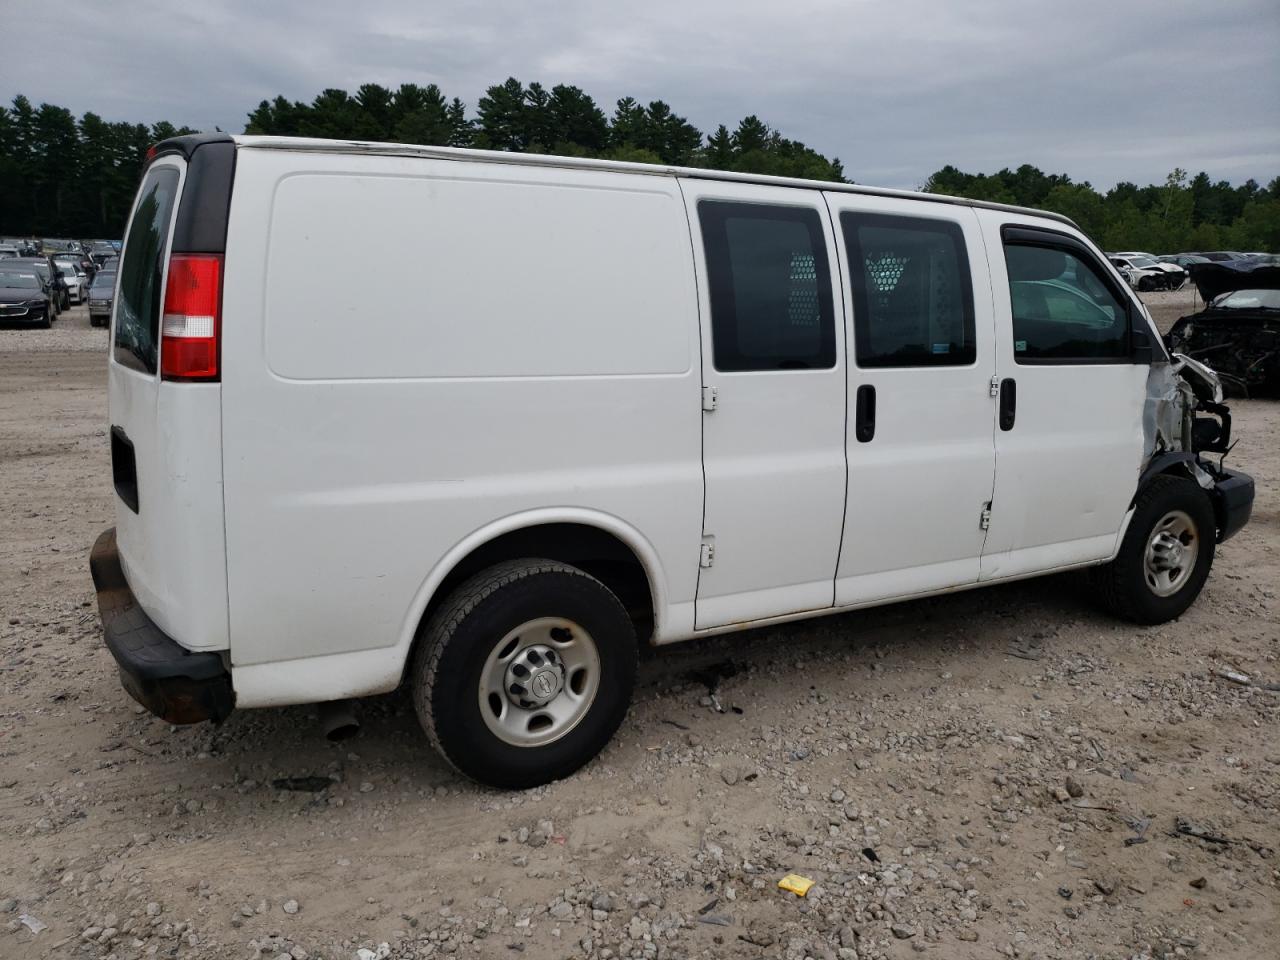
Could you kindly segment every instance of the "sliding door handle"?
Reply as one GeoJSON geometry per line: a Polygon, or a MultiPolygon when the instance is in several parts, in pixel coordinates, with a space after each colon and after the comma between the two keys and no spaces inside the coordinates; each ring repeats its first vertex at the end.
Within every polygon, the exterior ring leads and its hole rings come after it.
{"type": "Polygon", "coordinates": [[[1002,431],[1009,431],[1013,428],[1016,418],[1016,381],[1011,378],[1006,378],[1001,381],[1000,388],[999,419],[999,426],[1002,431]]]}
{"type": "Polygon", "coordinates": [[[856,394],[855,419],[855,436],[858,442],[865,443],[871,441],[875,434],[876,412],[876,391],[874,386],[865,384],[858,387],[856,394]]]}

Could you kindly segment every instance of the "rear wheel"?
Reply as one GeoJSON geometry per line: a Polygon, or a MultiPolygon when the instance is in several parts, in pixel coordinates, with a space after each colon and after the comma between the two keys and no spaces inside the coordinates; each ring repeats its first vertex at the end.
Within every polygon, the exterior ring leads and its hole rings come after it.
{"type": "Polygon", "coordinates": [[[1162,623],[1180,616],[1197,598],[1208,576],[1215,550],[1216,530],[1213,508],[1206,493],[1193,481],[1184,477],[1158,476],[1136,497],[1134,514],[1116,559],[1093,573],[1103,603],[1114,615],[1142,624],[1162,623]]]}
{"type": "Polygon", "coordinates": [[[616,732],[628,708],[636,672],[637,644],[634,626],[616,596],[599,581],[575,567],[549,560],[525,559],[498,564],[463,583],[428,620],[409,677],[419,718],[432,743],[455,768],[481,782],[502,788],[528,788],[567,776],[594,757],[616,732]]]}

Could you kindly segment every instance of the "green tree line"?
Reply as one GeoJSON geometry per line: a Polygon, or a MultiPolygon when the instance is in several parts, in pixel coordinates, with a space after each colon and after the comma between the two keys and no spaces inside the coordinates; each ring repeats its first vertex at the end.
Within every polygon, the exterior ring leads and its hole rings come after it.
{"type": "Polygon", "coordinates": [[[1236,187],[1224,180],[1213,181],[1205,171],[1191,177],[1181,168],[1172,171],[1163,184],[1142,186],[1122,181],[1103,194],[1086,182],[1074,183],[1066,174],[1047,174],[1026,163],[1015,170],[1003,169],[994,174],[967,174],[949,165],[933,174],[922,188],[927,191],[988,201],[1017,204],[1059,212],[1071,218],[1107,251],[1140,250],[1159,254],[1184,251],[1217,250],[1280,252],[1280,176],[1264,187],[1251,179],[1236,187]]]}
{"type": "Polygon", "coordinates": [[[325,89],[309,104],[278,97],[261,103],[249,115],[245,133],[336,138],[457,146],[517,152],[530,152],[712,168],[834,181],[844,180],[842,164],[786,137],[753,115],[743,118],[732,132],[722,124],[709,137],[660,99],[644,104],[631,97],[620,98],[609,115],[580,87],[559,84],[548,89],[540,83],[510,79],[490,87],[478,101],[475,116],[469,116],[461,98],[447,98],[437,85],[403,84],[394,90],[375,84],[363,84],[353,95],[338,89],[325,89]]]}
{"type": "MultiPolygon", "coordinates": [[[[551,87],[510,78],[485,90],[473,114],[459,97],[449,97],[436,85],[401,84],[397,89],[366,83],[354,92],[327,88],[308,103],[280,97],[263,101],[248,114],[245,133],[399,142],[603,158],[835,181],[846,179],[841,163],[789,138],[754,115],[706,135],[660,99],[644,104],[629,96],[618,100],[609,114],[584,90],[564,83],[551,87]]],[[[923,190],[1055,210],[1071,217],[1108,249],[1144,249],[1159,252],[1189,249],[1280,250],[1280,177],[1264,188],[1251,180],[1240,187],[1175,170],[1161,186],[1120,183],[1104,194],[1063,174],[1046,174],[1029,164],[991,174],[967,174],[948,164],[928,179],[923,190]]],[[[0,235],[120,237],[149,144],[192,130],[163,122],[153,125],[110,123],[90,112],[77,120],[69,110],[15,96],[11,107],[0,107],[0,235]]]]}
{"type": "Polygon", "coordinates": [[[25,96],[18,95],[9,107],[0,107],[0,236],[120,237],[133,200],[148,147],[162,139],[195,131],[163,122],[150,126],[121,122],[108,122],[90,111],[77,120],[68,109],[45,103],[36,108],[25,96]]]}

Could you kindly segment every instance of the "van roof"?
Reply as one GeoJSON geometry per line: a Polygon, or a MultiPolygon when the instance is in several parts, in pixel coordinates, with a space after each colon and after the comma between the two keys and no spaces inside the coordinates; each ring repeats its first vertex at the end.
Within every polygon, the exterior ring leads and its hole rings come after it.
{"type": "Polygon", "coordinates": [[[154,154],[181,153],[188,158],[194,149],[204,143],[229,140],[244,148],[411,157],[593,170],[640,175],[691,178],[812,189],[960,205],[1052,219],[1080,229],[1070,218],[1058,213],[1025,207],[944,195],[843,183],[670,165],[435,146],[330,139],[228,134],[192,134],[163,141],[153,148],[154,154]]]}

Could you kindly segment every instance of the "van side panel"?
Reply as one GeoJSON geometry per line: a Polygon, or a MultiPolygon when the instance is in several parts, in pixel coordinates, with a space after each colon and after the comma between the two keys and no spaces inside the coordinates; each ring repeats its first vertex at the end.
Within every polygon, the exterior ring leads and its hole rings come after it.
{"type": "Polygon", "coordinates": [[[388,647],[407,649],[420,616],[425,584],[441,573],[442,558],[472,534],[518,514],[595,513],[634,533],[661,562],[659,589],[673,606],[694,601],[702,513],[701,422],[695,286],[688,230],[675,179],[444,160],[240,148],[231,213],[223,297],[223,432],[232,658],[235,667],[366,650],[384,666],[388,647]]]}

